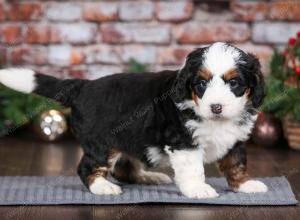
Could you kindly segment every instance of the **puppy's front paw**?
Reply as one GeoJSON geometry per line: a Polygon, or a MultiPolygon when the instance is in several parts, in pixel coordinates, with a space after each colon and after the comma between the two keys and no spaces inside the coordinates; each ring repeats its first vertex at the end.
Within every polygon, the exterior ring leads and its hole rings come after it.
{"type": "Polygon", "coordinates": [[[96,178],[92,184],[91,184],[89,188],[92,193],[98,195],[117,195],[122,193],[121,187],[117,185],[112,183],[104,178],[102,177],[98,177],[100,178],[96,178]]]}
{"type": "Polygon", "coordinates": [[[202,184],[188,185],[185,187],[181,187],[180,189],[183,195],[184,195],[189,198],[203,199],[206,198],[214,198],[219,196],[215,189],[210,186],[211,185],[204,183],[200,183],[202,184]]]}
{"type": "Polygon", "coordinates": [[[238,192],[251,193],[267,192],[268,188],[263,182],[256,180],[249,180],[241,184],[237,190],[238,192]]]}

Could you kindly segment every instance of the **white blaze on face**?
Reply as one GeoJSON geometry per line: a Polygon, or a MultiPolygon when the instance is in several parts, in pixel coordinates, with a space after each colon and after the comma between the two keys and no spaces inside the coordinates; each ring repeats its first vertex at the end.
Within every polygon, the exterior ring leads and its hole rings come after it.
{"type": "Polygon", "coordinates": [[[208,70],[214,75],[216,75],[220,77],[227,71],[236,67],[236,62],[237,62],[240,55],[239,51],[235,49],[235,48],[225,44],[225,43],[218,42],[213,44],[208,48],[208,49],[204,55],[203,66],[203,67],[208,70]]]}
{"type": "Polygon", "coordinates": [[[222,77],[226,72],[236,68],[236,64],[238,61],[240,55],[239,51],[234,48],[223,43],[215,43],[210,47],[204,55],[203,63],[203,67],[211,73],[213,77],[208,84],[203,96],[198,100],[199,106],[197,110],[198,114],[203,117],[209,119],[216,117],[211,111],[211,104],[222,104],[222,112],[219,116],[223,118],[229,119],[238,116],[243,112],[245,105],[247,101],[246,95],[237,98],[231,90],[229,85],[225,83],[222,77]]]}

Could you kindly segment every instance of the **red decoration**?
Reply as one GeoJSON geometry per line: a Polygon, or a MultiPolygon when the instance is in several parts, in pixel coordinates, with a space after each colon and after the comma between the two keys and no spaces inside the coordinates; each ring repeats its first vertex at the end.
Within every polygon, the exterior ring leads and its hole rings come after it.
{"type": "Polygon", "coordinates": [[[300,38],[300,31],[298,32],[297,33],[297,38],[300,38]]]}
{"type": "Polygon", "coordinates": [[[258,115],[258,117],[264,117],[265,113],[266,112],[259,112],[258,115]]]}
{"type": "Polygon", "coordinates": [[[293,37],[289,39],[289,44],[290,46],[294,46],[295,45],[297,40],[295,39],[297,38],[293,38],[293,37]]]}
{"type": "Polygon", "coordinates": [[[280,120],[276,118],[270,113],[264,112],[258,113],[258,117],[254,128],[252,134],[252,140],[257,144],[261,146],[270,147],[276,146],[279,142],[282,137],[282,129],[280,120]]]}
{"type": "Polygon", "coordinates": [[[300,66],[295,66],[294,71],[295,69],[296,74],[300,75],[300,66]]]}
{"type": "Polygon", "coordinates": [[[295,76],[290,76],[289,79],[292,83],[293,82],[296,80],[295,76]]]}
{"type": "Polygon", "coordinates": [[[286,51],[282,52],[282,56],[287,57],[289,53],[289,52],[285,50],[286,51]]]}

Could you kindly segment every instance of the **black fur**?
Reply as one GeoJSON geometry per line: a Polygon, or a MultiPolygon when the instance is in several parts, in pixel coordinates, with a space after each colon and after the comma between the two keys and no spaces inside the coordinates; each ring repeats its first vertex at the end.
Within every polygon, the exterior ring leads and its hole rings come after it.
{"type": "Polygon", "coordinates": [[[239,64],[238,67],[242,74],[240,75],[244,77],[244,81],[248,83],[246,85],[251,91],[251,98],[254,109],[255,108],[259,107],[262,103],[265,96],[264,85],[264,80],[263,75],[261,71],[261,66],[259,61],[253,54],[247,53],[247,54],[242,51],[241,52],[242,56],[241,60],[245,61],[244,62],[239,64]]]}
{"type": "MultiPolygon", "coordinates": [[[[158,73],[141,73],[137,74],[129,73],[117,74],[92,81],[84,80],[59,80],[48,76],[37,74],[37,82],[38,86],[34,92],[38,94],[52,98],[72,108],[71,127],[74,134],[80,141],[84,151],[84,156],[79,165],[78,173],[84,184],[88,186],[87,178],[96,166],[106,166],[109,153],[111,149],[115,149],[140,159],[144,159],[146,148],[154,145],[162,150],[166,145],[171,146],[171,150],[195,148],[191,135],[183,124],[189,119],[201,119],[195,115],[193,111],[186,110],[180,111],[174,103],[192,99],[191,95],[200,79],[197,71],[202,63],[202,56],[206,48],[194,50],[187,58],[185,67],[180,71],[165,71],[158,73]]],[[[251,88],[253,107],[259,106],[263,97],[263,90],[262,77],[258,60],[252,55],[244,54],[245,64],[239,66],[243,90],[236,93],[240,96],[247,88],[251,88]]],[[[125,159],[124,164],[131,169],[129,165],[125,159]]],[[[201,91],[196,91],[199,96],[201,96],[201,91]]]]}
{"type": "Polygon", "coordinates": [[[109,152],[112,148],[125,152],[138,158],[144,157],[146,147],[151,146],[163,147],[167,144],[175,148],[186,148],[193,147],[191,144],[191,138],[182,123],[180,113],[171,98],[174,93],[173,85],[177,76],[178,71],[165,71],[155,74],[151,73],[131,74],[118,74],[93,81],[65,80],[58,80],[52,77],[41,75],[37,75],[37,82],[39,85],[35,91],[38,94],[53,98],[64,103],[72,107],[71,127],[73,132],[80,142],[84,150],[85,155],[79,166],[78,172],[85,184],[87,184],[86,178],[92,171],[92,167],[101,166],[106,166],[109,152]]]}

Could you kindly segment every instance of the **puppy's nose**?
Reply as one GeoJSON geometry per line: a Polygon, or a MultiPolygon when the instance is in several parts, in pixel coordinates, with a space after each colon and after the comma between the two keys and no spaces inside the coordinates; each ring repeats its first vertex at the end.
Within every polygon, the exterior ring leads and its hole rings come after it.
{"type": "Polygon", "coordinates": [[[222,105],[220,104],[211,104],[210,108],[211,106],[211,111],[215,114],[220,114],[222,111],[222,105]]]}

